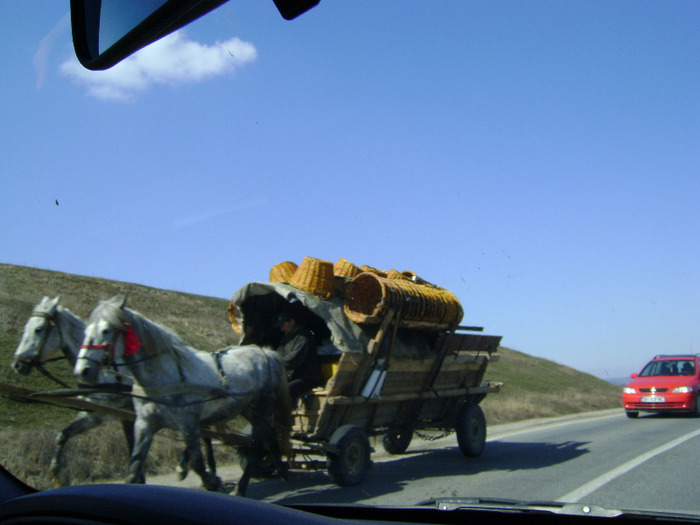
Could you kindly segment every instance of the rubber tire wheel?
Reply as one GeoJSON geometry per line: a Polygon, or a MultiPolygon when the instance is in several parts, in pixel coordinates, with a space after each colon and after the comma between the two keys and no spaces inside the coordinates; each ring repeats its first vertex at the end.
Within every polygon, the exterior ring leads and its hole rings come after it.
{"type": "MultiPolygon", "coordinates": [[[[276,471],[276,465],[272,454],[265,453],[263,457],[262,462],[256,466],[253,473],[253,477],[269,479],[273,477],[276,471]]],[[[247,447],[239,447],[237,449],[240,468],[245,471],[250,458],[250,449],[247,447]]]]}
{"type": "Polygon", "coordinates": [[[382,445],[386,452],[393,455],[402,454],[406,452],[412,440],[413,432],[411,429],[406,429],[396,432],[390,432],[384,435],[382,439],[382,445]]]}
{"type": "Polygon", "coordinates": [[[632,411],[626,410],[625,413],[627,417],[631,419],[635,419],[639,416],[639,412],[637,411],[632,411]]]}
{"type": "Polygon", "coordinates": [[[371,449],[366,432],[360,427],[353,425],[345,425],[338,428],[331,437],[329,443],[337,449],[337,453],[329,453],[327,463],[329,475],[337,485],[345,487],[354,486],[363,482],[371,465],[370,455],[371,449]]]}
{"type": "MultiPolygon", "coordinates": [[[[276,471],[276,464],[273,454],[265,453],[260,464],[257,465],[253,473],[253,477],[267,479],[272,478],[276,471]]],[[[248,465],[251,451],[249,447],[239,446],[237,450],[240,468],[244,471],[248,465]]],[[[252,429],[250,424],[247,424],[241,431],[242,435],[250,436],[252,429]]]]}
{"type": "Polygon", "coordinates": [[[486,435],[486,421],[482,410],[478,404],[468,403],[464,403],[459,409],[456,419],[455,428],[457,435],[458,444],[461,452],[468,457],[476,457],[481,455],[485,447],[486,435]]]}
{"type": "Polygon", "coordinates": [[[699,418],[700,416],[700,392],[696,397],[696,405],[694,410],[692,414],[693,416],[694,417],[699,418]]]}

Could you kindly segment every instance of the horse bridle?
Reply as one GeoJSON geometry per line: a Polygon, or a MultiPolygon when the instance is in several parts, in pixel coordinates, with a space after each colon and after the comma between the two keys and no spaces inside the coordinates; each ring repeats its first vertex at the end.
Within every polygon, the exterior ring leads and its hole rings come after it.
{"type": "MultiPolygon", "coordinates": [[[[91,358],[85,357],[81,358],[100,366],[104,365],[116,368],[120,366],[127,366],[127,362],[117,363],[114,354],[114,349],[115,341],[102,344],[85,344],[81,345],[81,349],[92,350],[100,350],[104,352],[103,358],[99,361],[91,358]]],[[[153,354],[139,359],[130,359],[128,364],[133,364],[138,363],[159,357],[159,354],[153,354]]],[[[126,338],[127,332],[132,328],[127,324],[125,324],[124,329],[119,331],[119,335],[126,338]]]]}
{"type": "Polygon", "coordinates": [[[70,387],[67,384],[50,373],[43,365],[50,362],[66,359],[74,365],[68,350],[60,325],[57,321],[56,314],[52,315],[43,312],[33,311],[30,317],[38,317],[46,319],[49,329],[44,332],[39,350],[33,358],[25,361],[38,370],[44,375],[58,384],[66,388],[70,387]],[[64,355],[60,357],[56,357],[42,361],[41,357],[46,343],[48,341],[50,330],[55,328],[59,336],[59,347],[64,355]]]}

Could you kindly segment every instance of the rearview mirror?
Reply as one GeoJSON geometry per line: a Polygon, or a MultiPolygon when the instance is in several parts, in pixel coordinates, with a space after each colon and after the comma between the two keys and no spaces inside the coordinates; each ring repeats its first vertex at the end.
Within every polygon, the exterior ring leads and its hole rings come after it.
{"type": "MultiPolygon", "coordinates": [[[[91,70],[103,70],[109,68],[140,49],[186,25],[223,4],[229,0],[71,0],[71,17],[73,42],[77,58],[84,67],[91,70]]],[[[284,18],[290,20],[318,4],[320,0],[273,0],[284,18]]]]}

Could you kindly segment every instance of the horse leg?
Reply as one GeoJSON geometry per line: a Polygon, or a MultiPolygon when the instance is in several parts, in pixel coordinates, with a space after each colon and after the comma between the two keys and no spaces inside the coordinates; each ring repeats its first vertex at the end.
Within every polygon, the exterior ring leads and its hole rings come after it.
{"type": "Polygon", "coordinates": [[[203,440],[205,445],[206,455],[206,460],[207,466],[211,474],[215,476],[217,472],[216,467],[216,463],[211,438],[205,437],[203,440]]]}
{"type": "MultiPolygon", "coordinates": [[[[201,439],[205,446],[206,455],[205,456],[207,468],[212,475],[216,476],[216,464],[211,439],[206,437],[201,439]]],[[[178,461],[179,471],[178,476],[181,481],[187,477],[189,470],[189,464],[190,456],[186,447],[180,455],[178,461]]]]}
{"type": "Polygon", "coordinates": [[[179,456],[178,462],[178,466],[179,470],[178,473],[178,477],[180,481],[184,480],[187,476],[189,472],[189,463],[190,459],[187,446],[179,456]]]}
{"type": "Polygon", "coordinates": [[[66,442],[73,437],[89,430],[99,425],[103,420],[102,416],[93,412],[79,412],[71,423],[57,434],[55,442],[55,449],[50,464],[49,469],[57,486],[63,486],[66,480],[60,474],[62,467],[63,452],[66,442]]]}
{"type": "Polygon", "coordinates": [[[264,419],[262,423],[260,432],[262,435],[263,442],[267,444],[267,450],[273,457],[278,472],[285,481],[289,481],[288,465],[282,458],[282,454],[274,427],[274,423],[267,419],[264,419]]]}
{"type": "Polygon", "coordinates": [[[152,424],[144,418],[139,418],[137,415],[137,419],[134,425],[134,444],[131,455],[129,469],[129,473],[126,479],[126,483],[137,484],[145,484],[144,465],[155,434],[156,430],[152,424]]]}
{"type": "Polygon", "coordinates": [[[134,446],[134,422],[129,420],[122,419],[120,420],[123,432],[125,436],[128,451],[128,455],[131,456],[134,446]]]}
{"type": "Polygon", "coordinates": [[[285,480],[287,479],[287,469],[285,464],[281,460],[281,456],[274,431],[264,418],[257,418],[250,423],[252,424],[251,434],[249,458],[243,473],[237,485],[236,492],[238,496],[245,496],[250,480],[263,460],[266,452],[273,454],[278,470],[285,480]]]}
{"type": "MultiPolygon", "coordinates": [[[[221,487],[221,481],[215,473],[207,471],[201,449],[200,435],[199,428],[199,423],[195,420],[183,432],[187,448],[185,453],[189,458],[189,463],[193,470],[200,476],[203,485],[207,490],[214,491],[218,491],[221,487]]],[[[209,440],[209,447],[211,445],[209,440]]]]}

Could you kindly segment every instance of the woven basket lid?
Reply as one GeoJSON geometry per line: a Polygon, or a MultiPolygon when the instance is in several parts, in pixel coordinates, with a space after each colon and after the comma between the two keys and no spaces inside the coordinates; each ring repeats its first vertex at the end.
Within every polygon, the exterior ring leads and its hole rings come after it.
{"type": "Polygon", "coordinates": [[[315,295],[324,299],[332,296],[335,289],[333,269],[333,263],[326,261],[306,256],[289,280],[289,284],[297,288],[315,295]]]}
{"type": "Polygon", "coordinates": [[[361,270],[355,265],[351,262],[341,257],[334,265],[334,275],[338,277],[353,278],[361,273],[361,270]]]}
{"type": "Polygon", "coordinates": [[[290,261],[285,261],[277,264],[272,267],[270,271],[269,277],[269,281],[273,283],[288,283],[290,279],[299,266],[295,263],[290,261]]]}

